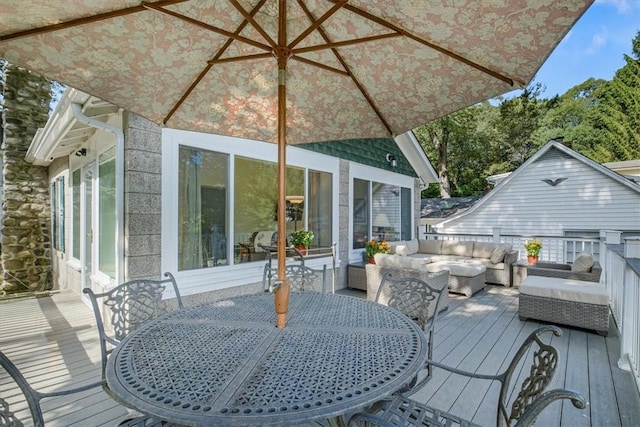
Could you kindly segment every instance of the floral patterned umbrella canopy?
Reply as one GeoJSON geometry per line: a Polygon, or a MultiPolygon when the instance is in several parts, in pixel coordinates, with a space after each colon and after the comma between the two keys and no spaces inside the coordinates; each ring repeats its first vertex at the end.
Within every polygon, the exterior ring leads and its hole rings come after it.
{"type": "MultiPolygon", "coordinates": [[[[279,143],[279,212],[284,212],[285,145],[316,141],[392,136],[480,101],[526,85],[550,53],[594,0],[164,0],[143,2],[139,0],[0,0],[0,56],[14,63],[133,111],[163,126],[243,137],[279,143]]],[[[285,236],[279,236],[279,255],[284,253],[285,236]]],[[[280,233],[284,234],[284,217],[278,220],[280,233]]],[[[284,271],[284,256],[279,256],[279,263],[284,271]]]]}

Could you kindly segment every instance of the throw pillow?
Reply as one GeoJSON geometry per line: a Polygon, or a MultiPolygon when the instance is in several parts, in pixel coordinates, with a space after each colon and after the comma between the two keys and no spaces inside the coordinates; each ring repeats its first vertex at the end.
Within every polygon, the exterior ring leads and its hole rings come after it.
{"type": "Polygon", "coordinates": [[[593,265],[594,265],[594,261],[592,255],[584,252],[577,255],[571,268],[571,271],[576,272],[590,272],[593,265]]]}
{"type": "Polygon", "coordinates": [[[412,240],[406,241],[406,244],[408,252],[407,255],[411,255],[416,254],[419,250],[419,246],[418,239],[414,239],[412,240]]]}
{"type": "Polygon", "coordinates": [[[491,255],[490,260],[493,264],[497,264],[503,262],[505,256],[508,251],[507,247],[502,245],[498,245],[493,251],[491,255]]]}
{"type": "Polygon", "coordinates": [[[441,254],[441,250],[442,240],[433,240],[419,239],[419,252],[427,254],[441,254]]]}

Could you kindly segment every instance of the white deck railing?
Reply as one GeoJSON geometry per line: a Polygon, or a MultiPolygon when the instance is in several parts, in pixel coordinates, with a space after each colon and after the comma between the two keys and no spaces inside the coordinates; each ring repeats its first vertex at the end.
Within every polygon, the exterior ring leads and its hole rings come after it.
{"type": "Polygon", "coordinates": [[[605,265],[603,270],[604,276],[604,282],[609,290],[612,314],[620,333],[620,359],[617,364],[622,369],[631,370],[637,388],[640,393],[640,259],[627,257],[630,255],[626,245],[616,244],[607,244],[604,251],[605,265]]]}
{"type": "MultiPolygon", "coordinates": [[[[620,358],[618,365],[623,369],[632,371],[636,386],[640,393],[640,237],[627,238],[623,245],[620,240],[620,232],[602,231],[600,239],[547,236],[535,236],[543,242],[540,260],[562,263],[572,262],[580,251],[591,253],[601,264],[603,271],[600,281],[609,289],[611,311],[620,335],[620,358]]],[[[420,233],[419,238],[433,239],[509,243],[519,252],[519,258],[527,258],[523,243],[534,238],[533,236],[511,235],[502,235],[497,228],[492,235],[480,235],[420,233]]]]}

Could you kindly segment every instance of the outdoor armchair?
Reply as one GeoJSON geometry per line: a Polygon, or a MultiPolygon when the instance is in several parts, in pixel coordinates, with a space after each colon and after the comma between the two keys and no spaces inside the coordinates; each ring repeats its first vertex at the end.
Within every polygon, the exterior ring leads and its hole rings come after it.
{"type": "MultiPolygon", "coordinates": [[[[543,326],[531,333],[521,346],[504,372],[496,375],[479,374],[465,371],[436,362],[428,361],[427,365],[442,369],[471,378],[499,381],[501,385],[497,409],[497,425],[518,426],[531,426],[544,408],[557,399],[569,399],[576,408],[585,409],[587,401],[575,391],[560,389],[544,391],[551,381],[557,366],[558,358],[557,350],[552,346],[543,342],[539,336],[550,331],[556,336],[561,336],[561,330],[554,326],[543,326]],[[530,371],[526,369],[527,364],[520,370],[521,362],[531,356],[530,371]],[[520,372],[530,372],[526,378],[519,380],[520,372]]],[[[371,425],[376,426],[415,426],[452,425],[471,426],[475,424],[456,416],[418,402],[407,396],[417,390],[422,384],[418,384],[410,390],[374,404],[368,412],[356,414],[349,419],[349,426],[371,425]]]]}
{"type": "MultiPolygon", "coordinates": [[[[324,264],[321,269],[314,269],[307,266],[303,262],[286,265],[285,270],[285,275],[289,282],[291,292],[315,291],[324,293],[327,292],[327,268],[324,264]]],[[[263,275],[263,287],[265,292],[270,292],[277,284],[277,269],[268,263],[265,264],[263,275]]]]}

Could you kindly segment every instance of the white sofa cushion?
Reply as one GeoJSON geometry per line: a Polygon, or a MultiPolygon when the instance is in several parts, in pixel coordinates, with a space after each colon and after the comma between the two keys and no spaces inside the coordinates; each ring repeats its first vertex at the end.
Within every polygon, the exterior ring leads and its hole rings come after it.
{"type": "Polygon", "coordinates": [[[410,255],[418,253],[420,248],[419,245],[418,239],[414,239],[412,240],[406,241],[407,251],[407,255],[410,255]]]}
{"type": "Polygon", "coordinates": [[[473,258],[480,258],[489,259],[494,251],[498,244],[489,242],[475,242],[474,245],[472,254],[473,258]]]}
{"type": "Polygon", "coordinates": [[[500,263],[504,260],[505,255],[511,250],[511,245],[501,244],[495,247],[490,257],[489,258],[491,262],[495,264],[500,263]]]}
{"type": "Polygon", "coordinates": [[[608,305],[609,301],[609,297],[607,289],[603,286],[597,283],[577,280],[538,276],[527,276],[520,285],[519,292],[523,294],[541,297],[551,298],[568,301],[598,305],[608,305]]]}
{"type": "Polygon", "coordinates": [[[419,239],[419,252],[426,254],[441,254],[442,240],[431,240],[419,239]]]}
{"type": "Polygon", "coordinates": [[[441,255],[451,255],[462,256],[471,258],[473,254],[473,248],[475,242],[471,241],[443,240],[442,246],[441,255]]]}
{"type": "Polygon", "coordinates": [[[424,271],[426,271],[426,266],[428,262],[423,259],[409,257],[391,254],[386,254],[378,253],[374,255],[375,263],[378,265],[386,267],[405,268],[414,269],[424,271]]]}
{"type": "Polygon", "coordinates": [[[578,254],[575,259],[572,265],[571,270],[573,272],[590,272],[592,267],[594,264],[594,260],[591,254],[584,252],[578,254]]]}
{"type": "Polygon", "coordinates": [[[459,262],[463,262],[470,259],[469,257],[453,255],[439,255],[429,254],[429,256],[432,262],[448,261],[459,262]]]}
{"type": "Polygon", "coordinates": [[[391,242],[387,242],[390,248],[390,252],[391,254],[395,254],[398,253],[399,248],[403,248],[406,244],[406,242],[404,241],[389,241],[391,242]]]}
{"type": "Polygon", "coordinates": [[[468,277],[474,277],[479,275],[486,271],[485,267],[481,265],[474,265],[461,263],[441,262],[436,262],[425,265],[428,272],[449,271],[451,275],[457,276],[468,277]]]}
{"type": "Polygon", "coordinates": [[[482,265],[486,267],[487,269],[498,270],[504,270],[506,265],[504,262],[494,263],[489,259],[479,258],[475,258],[473,259],[468,259],[464,261],[466,264],[475,265],[482,265]]]}

